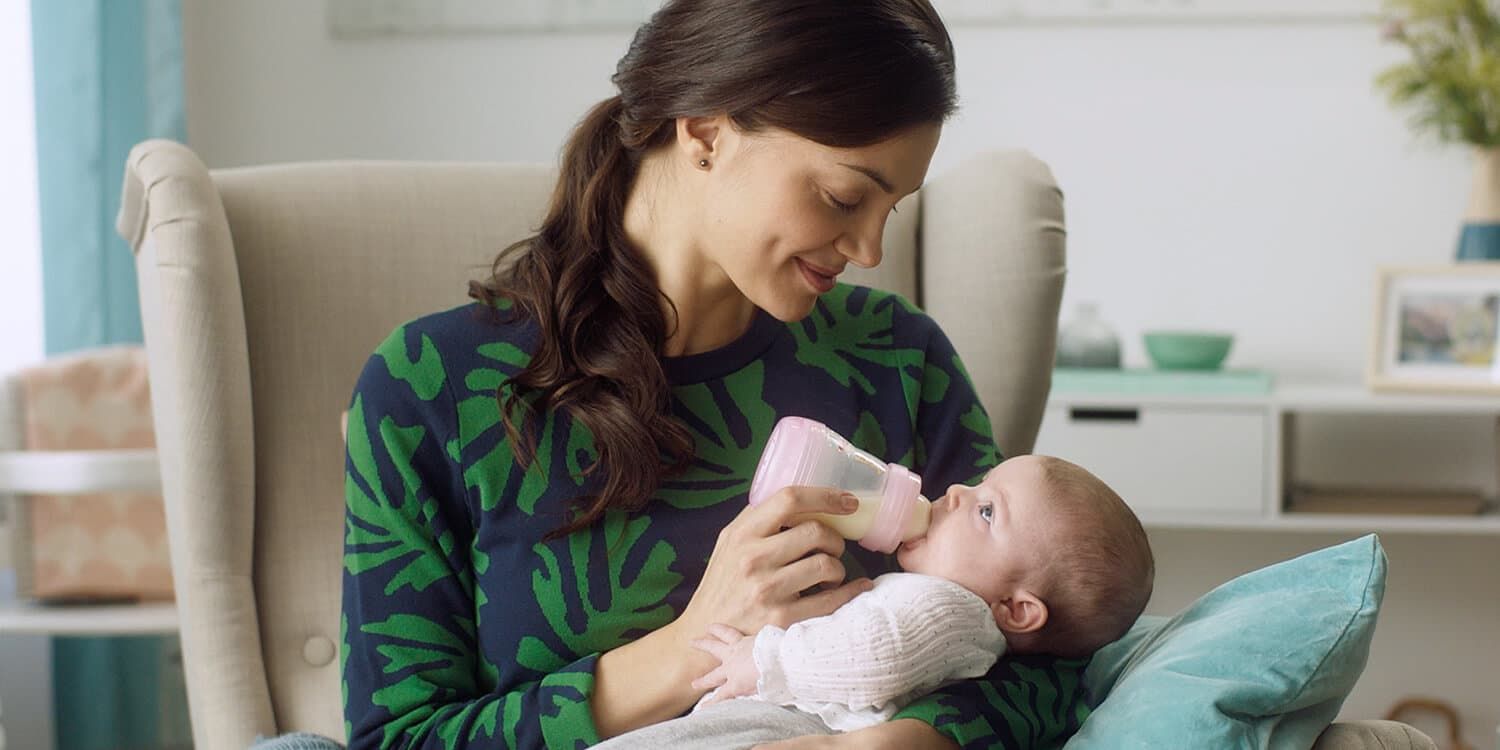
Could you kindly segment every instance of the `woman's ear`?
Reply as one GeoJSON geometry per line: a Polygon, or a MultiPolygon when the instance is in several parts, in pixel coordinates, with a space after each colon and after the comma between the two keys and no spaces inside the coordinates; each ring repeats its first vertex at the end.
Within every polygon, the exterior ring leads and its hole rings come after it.
{"type": "Polygon", "coordinates": [[[1038,631],[1046,624],[1048,617],[1048,610],[1044,602],[1030,592],[1023,590],[1017,590],[1010,596],[992,605],[992,611],[997,625],[1001,631],[1010,634],[1032,633],[1038,631]]]}
{"type": "Polygon", "coordinates": [[[686,155],[690,162],[697,163],[705,159],[711,160],[722,151],[722,139],[727,130],[728,121],[726,117],[721,115],[709,117],[679,117],[676,121],[676,144],[686,155]]]}

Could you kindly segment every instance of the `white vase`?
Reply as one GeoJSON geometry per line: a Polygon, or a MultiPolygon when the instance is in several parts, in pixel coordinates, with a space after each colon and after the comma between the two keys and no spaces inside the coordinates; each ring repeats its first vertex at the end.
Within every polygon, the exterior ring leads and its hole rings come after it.
{"type": "Polygon", "coordinates": [[[1121,363],[1120,341],[1116,332],[1099,317],[1097,306],[1092,303],[1080,303],[1075,309],[1075,314],[1059,329],[1056,362],[1057,367],[1088,368],[1119,368],[1121,363]]]}

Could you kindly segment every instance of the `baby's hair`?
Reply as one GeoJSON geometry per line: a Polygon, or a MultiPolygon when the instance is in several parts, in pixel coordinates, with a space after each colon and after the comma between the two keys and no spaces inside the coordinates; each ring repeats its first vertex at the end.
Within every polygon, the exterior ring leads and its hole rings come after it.
{"type": "Polygon", "coordinates": [[[1083,657],[1124,635],[1144,610],[1153,590],[1154,560],[1146,533],[1137,517],[1115,491],[1086,469],[1056,457],[1038,456],[1047,493],[1046,506],[1058,522],[1047,529],[1038,592],[1050,611],[1046,623],[1027,644],[1026,650],[1066,657],[1083,657]]]}

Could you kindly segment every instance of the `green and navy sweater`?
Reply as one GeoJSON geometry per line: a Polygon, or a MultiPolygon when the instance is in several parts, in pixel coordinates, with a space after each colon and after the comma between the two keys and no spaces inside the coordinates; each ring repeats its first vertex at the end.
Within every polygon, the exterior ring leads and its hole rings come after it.
{"type": "MultiPolygon", "coordinates": [[[[999,460],[985,413],[951,344],[931,319],[897,295],[842,284],[820,298],[808,318],[787,325],[760,311],[747,334],[717,351],[664,360],[676,415],[695,437],[694,460],[685,474],[669,479],[642,513],[611,512],[593,527],[547,543],[542,537],[560,525],[573,499],[592,490],[599,478],[582,474],[596,456],[589,431],[563,414],[550,414],[539,434],[536,461],[523,471],[505,434],[495,392],[526,364],[536,342],[536,327],[524,321],[499,324],[477,303],[415,320],[394,331],[369,360],[358,382],[348,419],[342,649],[346,730],[351,748],[582,748],[599,741],[589,705],[598,655],[669,623],[683,610],[701,577],[720,530],[743,509],[754,469],[776,420],[792,414],[817,419],[876,456],[908,465],[922,476],[925,494],[937,497],[949,484],[974,482],[999,460]]],[[[984,678],[949,686],[909,706],[900,716],[923,719],[966,747],[1041,748],[1059,745],[1086,716],[1079,663],[1008,657],[984,678]]],[[[850,545],[845,557],[850,577],[890,572],[895,560],[850,545]]]]}

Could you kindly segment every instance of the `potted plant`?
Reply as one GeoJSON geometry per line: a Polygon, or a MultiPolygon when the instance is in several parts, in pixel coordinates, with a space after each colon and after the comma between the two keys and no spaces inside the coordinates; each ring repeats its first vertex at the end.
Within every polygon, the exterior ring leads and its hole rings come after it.
{"type": "Polygon", "coordinates": [[[1375,80],[1396,107],[1413,110],[1412,124],[1417,130],[1430,132],[1443,141],[1463,143],[1471,147],[1475,156],[1473,183],[1457,251],[1458,260],[1500,260],[1500,10],[1494,0],[1386,0],[1385,38],[1407,48],[1410,58],[1381,72],[1375,80]]]}

